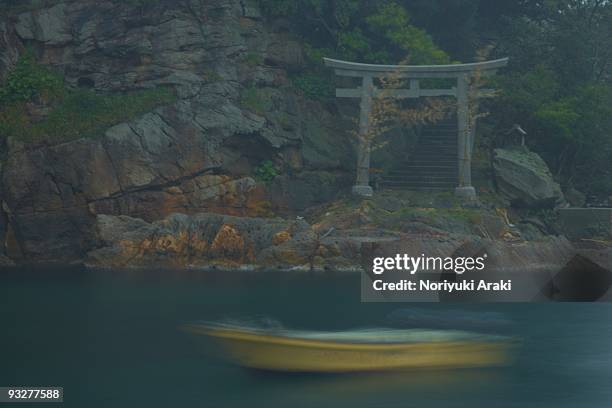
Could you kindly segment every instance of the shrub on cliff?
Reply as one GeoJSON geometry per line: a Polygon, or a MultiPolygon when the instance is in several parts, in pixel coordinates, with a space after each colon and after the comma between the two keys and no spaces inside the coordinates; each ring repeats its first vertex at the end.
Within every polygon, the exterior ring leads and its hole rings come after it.
{"type": "Polygon", "coordinates": [[[62,0],[0,0],[0,11],[5,12],[11,14],[17,14],[21,12],[27,11],[44,7],[49,7],[54,5],[60,2],[62,0]]]}
{"type": "Polygon", "coordinates": [[[278,169],[271,160],[266,160],[261,162],[259,166],[255,169],[255,176],[257,180],[269,184],[280,174],[278,169]]]}
{"type": "Polygon", "coordinates": [[[160,105],[171,103],[174,99],[174,94],[167,88],[157,88],[125,94],[111,95],[100,95],[91,90],[76,90],[69,93],[61,105],[51,111],[45,120],[30,127],[29,140],[38,140],[45,139],[58,142],[77,139],[83,137],[95,137],[103,134],[105,130],[116,124],[130,120],[151,110],[160,105]]]}
{"type": "Polygon", "coordinates": [[[153,109],[158,106],[168,104],[175,100],[175,94],[168,88],[156,88],[121,94],[103,94],[87,89],[72,89],[66,88],[62,77],[47,67],[36,63],[32,53],[25,52],[0,88],[0,137],[12,137],[25,142],[54,144],[85,137],[94,137],[103,134],[106,129],[121,122],[128,121],[153,109]]]}
{"type": "Polygon", "coordinates": [[[41,98],[48,99],[61,97],[64,89],[63,79],[59,74],[55,73],[46,67],[36,63],[32,50],[26,50],[8,76],[5,82],[0,88],[0,108],[19,102],[27,102],[37,98],[41,98]]]}
{"type": "Polygon", "coordinates": [[[401,2],[386,2],[382,4],[363,0],[310,0],[299,2],[288,0],[259,0],[260,5],[265,14],[271,17],[285,17],[293,21],[295,30],[313,50],[321,50],[328,57],[335,57],[363,62],[388,63],[396,62],[408,54],[412,64],[448,63],[450,60],[446,53],[436,46],[432,38],[423,30],[412,24],[411,17],[401,2]]]}
{"type": "Polygon", "coordinates": [[[291,21],[294,33],[302,40],[307,60],[306,71],[293,75],[291,83],[306,96],[313,99],[323,99],[334,97],[333,72],[323,67],[322,58],[327,57],[371,63],[396,63],[405,58],[413,64],[432,64],[449,63],[450,59],[446,53],[436,45],[428,33],[412,24],[411,16],[400,2],[387,2],[380,4],[363,0],[309,0],[298,2],[291,0],[259,0],[260,6],[265,15],[271,18],[283,17],[291,21]]]}
{"type": "Polygon", "coordinates": [[[269,91],[265,89],[258,88],[254,86],[251,86],[245,89],[244,89],[240,96],[240,102],[241,106],[257,114],[262,115],[267,111],[272,110],[273,102],[269,91]]]}

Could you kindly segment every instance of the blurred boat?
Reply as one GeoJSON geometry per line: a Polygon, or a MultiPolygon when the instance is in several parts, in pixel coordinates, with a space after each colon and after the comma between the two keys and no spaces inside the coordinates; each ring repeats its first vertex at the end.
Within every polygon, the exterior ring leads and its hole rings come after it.
{"type": "Polygon", "coordinates": [[[279,328],[262,328],[225,323],[200,323],[184,326],[186,330],[197,335],[204,335],[217,340],[233,362],[245,367],[266,370],[290,372],[316,372],[325,373],[358,372],[431,368],[443,369],[500,366],[510,363],[517,340],[509,337],[479,334],[452,330],[394,329],[383,328],[325,332],[290,330],[279,328]]]}

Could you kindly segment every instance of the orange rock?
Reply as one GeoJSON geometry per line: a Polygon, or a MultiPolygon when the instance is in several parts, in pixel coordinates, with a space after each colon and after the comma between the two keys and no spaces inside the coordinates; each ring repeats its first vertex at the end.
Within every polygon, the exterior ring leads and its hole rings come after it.
{"type": "Polygon", "coordinates": [[[236,261],[241,260],[245,251],[245,241],[237,230],[232,226],[228,224],[223,224],[213,240],[211,247],[211,252],[214,257],[223,258],[229,258],[236,261]]]}
{"type": "Polygon", "coordinates": [[[142,259],[145,249],[141,246],[151,241],[145,240],[140,245],[130,240],[120,240],[119,245],[121,249],[121,254],[122,255],[111,261],[113,265],[120,265],[127,264],[133,261],[142,259]]]}
{"type": "Polygon", "coordinates": [[[273,237],[273,241],[272,241],[274,245],[279,245],[291,239],[291,234],[286,230],[276,233],[273,237]]]}
{"type": "Polygon", "coordinates": [[[201,257],[205,255],[207,248],[208,250],[208,245],[207,241],[200,239],[199,234],[195,233],[197,232],[192,232],[190,239],[191,247],[193,251],[193,255],[197,257],[201,257]]]}
{"type": "Polygon", "coordinates": [[[251,263],[255,261],[255,254],[253,244],[249,245],[246,255],[246,261],[251,263]]]}

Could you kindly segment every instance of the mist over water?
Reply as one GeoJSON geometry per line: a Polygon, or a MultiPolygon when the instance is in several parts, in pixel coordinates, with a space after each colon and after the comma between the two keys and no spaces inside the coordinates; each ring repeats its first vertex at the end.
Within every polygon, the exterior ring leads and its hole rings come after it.
{"type": "Polygon", "coordinates": [[[0,385],[64,386],[64,407],[324,407],[605,407],[612,405],[612,304],[599,303],[483,304],[419,304],[414,307],[452,313],[458,310],[498,312],[515,322],[512,333],[524,340],[515,365],[505,368],[480,370],[420,371],[350,375],[284,375],[245,370],[225,362],[208,342],[178,330],[179,325],[196,320],[263,317],[275,318],[289,327],[308,329],[345,329],[367,326],[380,326],[388,312],[413,304],[360,304],[359,276],[317,276],[270,272],[265,274],[158,271],[89,271],[74,268],[3,271],[0,275],[0,320],[4,326],[0,338],[0,385]]]}

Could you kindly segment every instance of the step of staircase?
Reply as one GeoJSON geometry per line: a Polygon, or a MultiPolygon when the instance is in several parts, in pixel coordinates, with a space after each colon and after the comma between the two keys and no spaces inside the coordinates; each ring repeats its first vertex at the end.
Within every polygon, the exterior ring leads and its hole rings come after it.
{"type": "Polygon", "coordinates": [[[433,138],[429,139],[420,141],[418,148],[420,149],[423,148],[430,146],[437,146],[452,147],[457,145],[454,141],[450,141],[443,139],[434,139],[433,138]]]}
{"type": "Polygon", "coordinates": [[[421,189],[440,189],[449,190],[454,188],[457,184],[453,182],[423,182],[419,183],[413,182],[404,182],[386,181],[382,181],[379,185],[384,188],[390,187],[390,188],[421,189]]]}
{"type": "Polygon", "coordinates": [[[440,177],[456,179],[457,177],[457,173],[455,169],[433,170],[428,171],[420,169],[415,170],[410,170],[406,171],[398,170],[394,170],[385,175],[385,178],[410,178],[414,177],[423,178],[435,178],[440,177]]]}
{"type": "Polygon", "coordinates": [[[451,146],[456,146],[456,141],[452,140],[448,140],[443,138],[432,138],[434,137],[430,138],[424,139],[419,142],[419,144],[418,148],[421,148],[432,145],[441,145],[450,147],[451,146]]]}
{"type": "Polygon", "coordinates": [[[433,163],[429,162],[420,164],[418,163],[413,163],[405,165],[398,166],[392,169],[389,173],[396,172],[407,173],[422,172],[426,173],[453,172],[457,172],[457,164],[455,160],[455,162],[449,161],[450,162],[433,163]]]}
{"type": "Polygon", "coordinates": [[[418,159],[422,157],[429,157],[433,156],[446,158],[447,157],[451,157],[455,159],[457,158],[457,149],[449,149],[445,150],[437,149],[431,149],[429,150],[418,150],[411,156],[411,160],[418,159]]]}
{"type": "Polygon", "coordinates": [[[383,181],[383,184],[390,185],[403,185],[426,186],[435,186],[433,187],[442,186],[455,186],[456,182],[452,179],[430,180],[424,180],[426,179],[419,180],[415,179],[409,180],[387,180],[389,179],[383,181]]]}
{"type": "Polygon", "coordinates": [[[448,191],[454,189],[457,185],[458,172],[457,165],[457,125],[455,121],[448,121],[426,128],[422,130],[420,140],[409,160],[400,164],[384,175],[379,183],[380,187],[391,189],[400,189],[418,191],[448,191]]]}
{"type": "Polygon", "coordinates": [[[433,155],[422,155],[415,159],[412,163],[413,164],[421,166],[424,165],[433,165],[448,164],[457,163],[457,155],[448,155],[440,156],[432,154],[433,155]]]}
{"type": "Polygon", "coordinates": [[[425,186],[429,185],[433,186],[444,185],[456,185],[456,178],[452,177],[437,177],[439,178],[431,177],[414,178],[398,177],[391,177],[386,177],[383,183],[396,185],[415,186],[425,186]]]}
{"type": "Polygon", "coordinates": [[[452,191],[456,186],[450,187],[429,187],[407,186],[394,186],[379,184],[379,187],[384,189],[391,190],[413,191],[420,192],[427,192],[431,193],[444,192],[452,191]]]}

